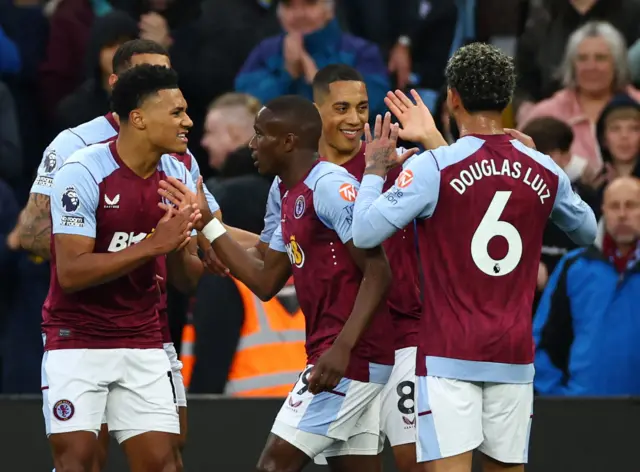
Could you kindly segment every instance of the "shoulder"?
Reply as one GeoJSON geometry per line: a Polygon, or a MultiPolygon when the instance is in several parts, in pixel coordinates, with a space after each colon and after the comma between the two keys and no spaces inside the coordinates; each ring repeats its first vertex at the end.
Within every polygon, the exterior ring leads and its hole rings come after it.
{"type": "Polygon", "coordinates": [[[187,167],[183,161],[172,154],[164,154],[161,158],[158,169],[163,172],[168,176],[170,176],[182,179],[189,171],[187,167]]]}
{"type": "Polygon", "coordinates": [[[528,147],[523,144],[517,140],[513,139],[511,142],[515,149],[526,156],[530,158],[553,173],[559,176],[561,174],[561,170],[559,166],[555,163],[551,157],[536,150],[528,147]]]}
{"type": "Polygon", "coordinates": [[[74,135],[83,142],[85,146],[104,142],[113,138],[118,134],[106,117],[101,116],[72,128],[67,129],[68,132],[74,135]]]}
{"type": "Polygon", "coordinates": [[[323,192],[330,191],[345,184],[349,184],[354,185],[356,191],[359,186],[358,180],[353,176],[343,167],[326,161],[322,161],[311,171],[305,181],[305,185],[315,192],[323,192]]]}
{"type": "Polygon", "coordinates": [[[342,33],[341,42],[344,50],[356,53],[368,50],[378,51],[377,46],[373,43],[363,38],[354,35],[349,33],[342,33]]]}
{"type": "Polygon", "coordinates": [[[252,54],[263,56],[270,56],[278,54],[282,48],[283,35],[276,35],[267,38],[263,40],[253,49],[252,54]]]}
{"type": "Polygon", "coordinates": [[[183,163],[187,170],[191,172],[192,170],[197,169],[199,170],[199,167],[195,158],[191,152],[187,149],[186,153],[173,153],[169,155],[178,160],[179,162],[183,163]]]}
{"type": "Polygon", "coordinates": [[[550,97],[535,104],[529,113],[523,118],[524,124],[534,118],[544,116],[550,116],[561,119],[573,112],[574,107],[577,103],[576,93],[569,89],[562,89],[550,97]]]}
{"type": "Polygon", "coordinates": [[[478,152],[485,142],[485,141],[474,136],[465,136],[449,146],[443,146],[431,151],[426,151],[415,158],[412,162],[424,164],[428,164],[427,159],[432,158],[439,169],[442,170],[458,163],[478,152]]]}
{"type": "Polygon", "coordinates": [[[562,257],[558,266],[563,267],[565,271],[569,269],[575,262],[581,259],[588,259],[589,253],[589,248],[583,248],[585,247],[572,250],[568,252],[562,257]]]}
{"type": "Polygon", "coordinates": [[[109,145],[106,143],[92,145],[81,149],[73,153],[61,168],[59,172],[65,175],[73,174],[78,175],[86,174],[86,176],[90,176],[96,183],[99,183],[114,172],[118,166],[109,149],[109,145]]]}

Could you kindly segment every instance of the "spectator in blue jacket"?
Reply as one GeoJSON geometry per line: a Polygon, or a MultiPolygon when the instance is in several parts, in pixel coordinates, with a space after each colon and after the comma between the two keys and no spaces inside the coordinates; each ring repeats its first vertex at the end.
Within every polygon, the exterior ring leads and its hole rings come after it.
{"type": "Polygon", "coordinates": [[[312,89],[311,84],[317,71],[329,64],[342,63],[354,67],[364,76],[370,101],[371,117],[385,110],[383,99],[390,86],[388,73],[379,49],[375,44],[342,31],[335,17],[335,6],[333,0],[281,0],[278,5],[278,17],[284,33],[264,40],[254,48],[235,80],[236,91],[247,93],[256,97],[263,103],[282,95],[297,94],[312,99],[312,89]]]}
{"type": "Polygon", "coordinates": [[[604,223],[603,234],[592,247],[574,250],[565,255],[555,269],[547,285],[534,319],[534,336],[536,347],[534,387],[539,394],[575,396],[640,395],[640,351],[637,344],[640,337],[640,181],[634,177],[619,177],[611,182],[605,190],[602,207],[604,223]]]}

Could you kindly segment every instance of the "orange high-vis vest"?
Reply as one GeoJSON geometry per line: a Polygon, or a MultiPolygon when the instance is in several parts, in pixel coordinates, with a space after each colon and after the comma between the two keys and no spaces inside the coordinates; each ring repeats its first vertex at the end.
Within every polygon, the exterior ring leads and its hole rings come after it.
{"type": "MultiPolygon", "coordinates": [[[[242,397],[286,397],[306,365],[305,336],[305,328],[304,315],[300,309],[292,314],[275,298],[267,302],[263,302],[238,280],[232,277],[243,301],[244,319],[237,348],[233,359],[224,393],[228,395],[242,397]]],[[[196,334],[192,325],[186,325],[183,334],[181,358],[183,365],[182,370],[185,386],[189,386],[195,359],[193,352],[196,334]]]]}

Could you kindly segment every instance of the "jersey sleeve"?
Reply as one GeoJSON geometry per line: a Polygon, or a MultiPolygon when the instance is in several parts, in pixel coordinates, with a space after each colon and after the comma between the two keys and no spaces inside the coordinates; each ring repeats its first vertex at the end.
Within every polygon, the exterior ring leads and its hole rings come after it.
{"type": "MultiPolygon", "coordinates": [[[[203,189],[207,200],[210,211],[214,213],[220,210],[220,206],[215,198],[208,189],[206,185],[203,185],[203,189]]],[[[194,184],[197,184],[198,180],[200,176],[200,170],[197,161],[193,155],[188,151],[187,151],[191,159],[190,173],[194,184]]]]}
{"type": "Polygon", "coordinates": [[[592,244],[596,237],[597,231],[597,222],[593,211],[572,188],[571,183],[566,173],[558,167],[558,174],[559,178],[557,194],[551,214],[551,220],[573,240],[578,245],[587,245],[592,244]]]}
{"type": "Polygon", "coordinates": [[[278,223],[274,229],[271,239],[269,243],[269,248],[279,252],[286,252],[286,247],[283,239],[282,232],[282,228],[279,220],[278,223]]]}
{"type": "Polygon", "coordinates": [[[259,239],[264,243],[269,244],[276,229],[280,225],[281,213],[281,201],[279,187],[279,179],[275,178],[269,191],[266,207],[264,221],[264,226],[259,239]]]}
{"type": "Polygon", "coordinates": [[[435,158],[431,152],[427,151],[407,162],[394,184],[385,193],[381,194],[384,182],[381,177],[373,175],[365,175],[363,179],[355,206],[354,217],[354,242],[357,247],[372,247],[377,246],[399,229],[403,228],[416,218],[429,218],[435,210],[438,199],[440,187],[440,172],[435,158]]]}
{"type": "Polygon", "coordinates": [[[74,162],[61,167],[53,180],[50,196],[51,202],[52,234],[65,234],[85,236],[92,238],[96,238],[96,211],[99,199],[99,189],[96,181],[88,169],[80,163],[74,162]]]}
{"type": "Polygon", "coordinates": [[[359,182],[349,173],[328,173],[318,180],[315,187],[313,197],[314,206],[317,216],[323,224],[337,233],[342,243],[346,243],[352,239],[352,230],[354,206],[355,201],[359,187],[359,182]]]}
{"type": "Polygon", "coordinates": [[[67,131],[63,131],[45,150],[41,162],[37,170],[37,174],[31,188],[30,193],[35,193],[50,196],[54,178],[56,174],[70,156],[76,151],[84,147],[84,145],[78,137],[67,131]]]}

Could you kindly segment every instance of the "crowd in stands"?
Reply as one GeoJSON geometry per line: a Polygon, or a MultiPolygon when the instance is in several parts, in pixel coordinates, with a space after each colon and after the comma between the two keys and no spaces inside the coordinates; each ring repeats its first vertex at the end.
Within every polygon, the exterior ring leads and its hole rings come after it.
{"type": "MultiPolygon", "coordinates": [[[[189,142],[208,187],[219,202],[228,225],[260,233],[271,179],[257,174],[247,145],[253,134],[253,120],[262,103],[284,94],[299,94],[311,99],[311,83],[316,72],[330,63],[344,63],[354,67],[364,76],[369,95],[371,117],[385,111],[384,96],[389,89],[416,89],[429,108],[449,143],[460,134],[445,109],[444,68],[453,50],[474,40],[494,43],[514,56],[518,75],[517,93],[503,121],[531,136],[539,150],[551,156],[572,180],[576,192],[593,207],[600,221],[600,236],[593,247],[578,250],[551,222],[547,228],[538,277],[538,295],[532,311],[536,349],[536,390],[539,395],[640,395],[640,223],[640,181],[618,177],[640,177],[640,33],[640,0],[269,0],[0,0],[0,353],[0,393],[39,393],[42,344],[40,333],[41,309],[49,287],[49,262],[22,249],[19,235],[20,215],[38,166],[47,164],[42,152],[59,132],[110,112],[111,61],[118,46],[133,38],[151,39],[168,49],[194,123],[189,142]]],[[[192,393],[223,393],[242,326],[242,301],[232,281],[206,274],[193,297],[170,290],[169,307],[173,336],[179,351],[184,324],[199,326],[195,346],[196,362],[192,393]]],[[[295,293],[285,289],[278,298],[296,314],[295,293]]]]}

